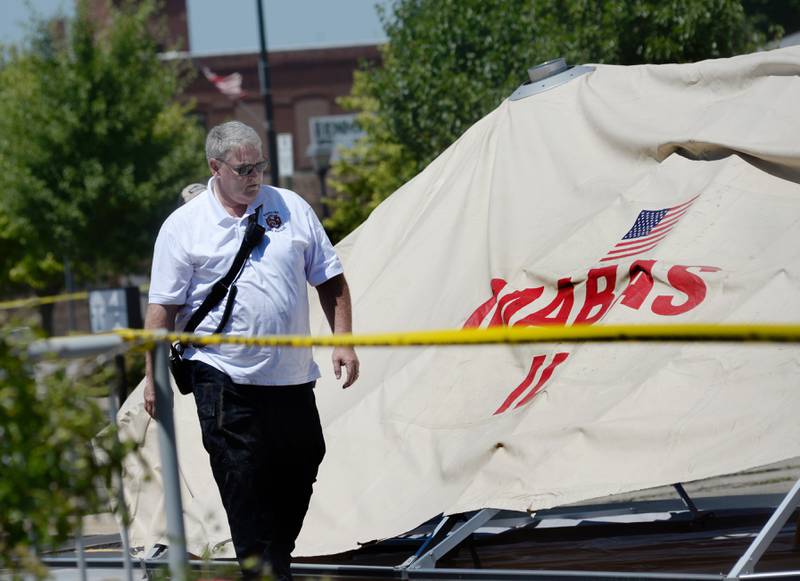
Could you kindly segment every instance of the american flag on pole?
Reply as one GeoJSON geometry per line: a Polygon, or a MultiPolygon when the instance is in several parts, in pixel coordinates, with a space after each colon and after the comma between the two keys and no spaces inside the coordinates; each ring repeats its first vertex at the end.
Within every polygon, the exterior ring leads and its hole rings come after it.
{"type": "Polygon", "coordinates": [[[215,85],[217,89],[225,95],[237,101],[246,95],[242,88],[242,75],[237,72],[231,74],[223,77],[212,72],[208,67],[204,67],[202,71],[205,77],[215,85]]]}
{"type": "Polygon", "coordinates": [[[656,247],[661,240],[666,237],[699,196],[698,195],[679,205],[668,208],[656,210],[642,210],[637,217],[632,227],[612,249],[602,258],[601,262],[611,261],[636,255],[651,250],[656,247]]]}

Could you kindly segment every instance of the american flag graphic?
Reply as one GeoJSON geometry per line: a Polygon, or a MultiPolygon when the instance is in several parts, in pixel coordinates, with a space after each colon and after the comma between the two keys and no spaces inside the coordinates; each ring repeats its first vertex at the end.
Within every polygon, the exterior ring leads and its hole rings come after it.
{"type": "Polygon", "coordinates": [[[612,249],[602,258],[601,262],[611,261],[636,255],[651,250],[656,247],[661,240],[666,237],[671,230],[699,196],[699,194],[691,199],[677,206],[656,210],[642,210],[637,217],[632,227],[612,249]]]}

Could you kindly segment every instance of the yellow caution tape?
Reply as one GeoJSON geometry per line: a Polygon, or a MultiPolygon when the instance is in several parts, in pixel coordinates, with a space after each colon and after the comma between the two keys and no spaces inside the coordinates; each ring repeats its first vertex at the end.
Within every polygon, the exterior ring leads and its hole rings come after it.
{"type": "Polygon", "coordinates": [[[0,302],[0,310],[4,310],[28,307],[34,307],[42,305],[68,301],[88,299],[88,291],[82,291],[80,292],[68,293],[57,295],[30,298],[5,301],[0,302]]]}
{"type": "Polygon", "coordinates": [[[232,344],[250,346],[283,346],[300,347],[323,346],[416,346],[439,345],[474,345],[522,343],[601,342],[630,341],[773,342],[800,342],[800,325],[742,324],[675,324],[671,325],[615,325],[556,327],[496,327],[485,329],[457,329],[356,335],[346,334],[331,336],[278,335],[270,336],[199,335],[181,333],[167,333],[147,330],[119,329],[114,332],[127,341],[147,342],[162,341],[192,343],[199,345],[232,344]]]}
{"type": "MultiPolygon", "coordinates": [[[[81,291],[77,292],[39,297],[32,297],[24,299],[19,299],[4,301],[0,301],[0,310],[8,310],[12,309],[36,307],[42,305],[63,302],[88,299],[89,291],[81,291]]],[[[139,287],[140,292],[147,292],[149,285],[143,285],[139,287]]]]}

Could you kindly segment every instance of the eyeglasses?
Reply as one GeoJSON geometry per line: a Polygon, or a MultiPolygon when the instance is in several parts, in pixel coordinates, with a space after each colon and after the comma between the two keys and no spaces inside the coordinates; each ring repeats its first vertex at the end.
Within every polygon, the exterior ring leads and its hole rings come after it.
{"type": "Polygon", "coordinates": [[[236,166],[233,166],[224,160],[217,158],[217,160],[223,163],[233,170],[239,177],[246,177],[252,175],[254,171],[258,174],[262,174],[266,170],[269,165],[269,161],[267,160],[262,161],[255,164],[244,164],[236,166]]]}

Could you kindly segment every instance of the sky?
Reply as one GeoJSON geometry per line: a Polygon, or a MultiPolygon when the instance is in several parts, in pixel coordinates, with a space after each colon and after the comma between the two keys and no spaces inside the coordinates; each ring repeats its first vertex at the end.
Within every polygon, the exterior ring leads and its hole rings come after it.
{"type": "MultiPolygon", "coordinates": [[[[263,0],[269,50],[325,47],[355,44],[370,44],[382,42],[386,39],[374,5],[386,4],[388,0],[263,0]]],[[[257,51],[259,47],[256,0],[187,0],[190,43],[193,54],[208,54],[257,51]]],[[[61,12],[69,15],[74,12],[74,0],[0,0],[0,41],[4,44],[16,43],[24,38],[30,7],[42,16],[49,17],[61,12]]]]}

